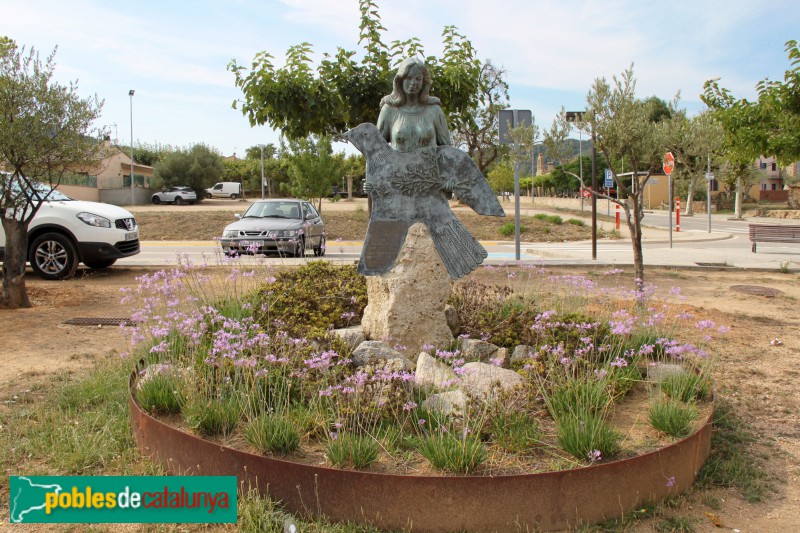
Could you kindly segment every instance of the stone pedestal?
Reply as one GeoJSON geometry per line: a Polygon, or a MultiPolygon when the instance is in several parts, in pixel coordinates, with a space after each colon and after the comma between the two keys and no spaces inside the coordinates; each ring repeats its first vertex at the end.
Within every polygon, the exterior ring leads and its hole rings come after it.
{"type": "Polygon", "coordinates": [[[451,293],[452,281],[436,250],[425,224],[417,223],[410,228],[402,249],[392,270],[381,276],[367,276],[368,302],[362,321],[362,327],[368,339],[385,341],[388,345],[404,347],[400,350],[408,357],[416,358],[424,344],[429,344],[440,347],[452,341],[453,337],[445,316],[445,306],[451,293]]]}

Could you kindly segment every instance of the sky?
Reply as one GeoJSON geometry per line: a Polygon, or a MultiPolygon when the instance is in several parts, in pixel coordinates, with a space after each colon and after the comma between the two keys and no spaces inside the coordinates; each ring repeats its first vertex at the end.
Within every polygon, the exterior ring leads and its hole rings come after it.
{"type": "MultiPolygon", "coordinates": [[[[233,102],[243,97],[227,67],[231,60],[248,67],[256,53],[268,51],[280,66],[290,45],[311,42],[317,58],[341,48],[358,51],[358,0],[140,0],[129,2],[90,0],[0,0],[0,32],[23,46],[36,48],[45,58],[57,45],[55,79],[64,84],[77,80],[80,97],[96,95],[105,101],[97,127],[103,127],[123,145],[142,143],[187,147],[202,142],[224,155],[242,155],[249,146],[279,142],[280,134],[267,126],[252,127],[233,102]]],[[[505,0],[499,3],[482,0],[376,0],[385,32],[383,42],[419,37],[427,55],[438,55],[442,49],[442,28],[453,25],[474,44],[479,58],[506,68],[512,109],[532,109],[537,125],[547,129],[562,106],[569,110],[583,110],[593,81],[601,76],[609,80],[633,64],[640,99],[655,95],[667,101],[680,92],[680,105],[693,115],[705,108],[699,98],[705,80],[716,77],[738,97],[755,98],[755,85],[764,78],[781,80],[789,64],[784,48],[786,40],[800,39],[800,3],[795,0],[675,0],[669,3],[646,0],[505,0]]]]}

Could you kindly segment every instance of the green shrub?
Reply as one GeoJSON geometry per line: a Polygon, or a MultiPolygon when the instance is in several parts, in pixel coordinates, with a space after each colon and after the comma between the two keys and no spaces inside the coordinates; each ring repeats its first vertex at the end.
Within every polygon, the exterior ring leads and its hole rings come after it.
{"type": "Polygon", "coordinates": [[[690,371],[667,375],[660,385],[661,390],[671,398],[687,403],[702,399],[709,397],[711,390],[711,380],[703,373],[698,373],[690,371]]]}
{"type": "Polygon", "coordinates": [[[468,474],[475,471],[477,467],[485,461],[487,456],[483,443],[476,437],[469,435],[459,438],[448,432],[438,432],[426,435],[419,439],[418,450],[435,468],[458,474],[468,474]]]}
{"type": "Polygon", "coordinates": [[[264,414],[247,424],[245,431],[245,439],[261,453],[270,452],[280,454],[290,453],[298,448],[300,441],[300,435],[290,420],[281,416],[264,414]]]}
{"type": "Polygon", "coordinates": [[[543,213],[537,213],[532,217],[538,220],[545,221],[555,225],[559,225],[563,223],[563,219],[557,215],[550,215],[543,213]]]}
{"type": "Polygon", "coordinates": [[[379,452],[379,447],[377,442],[369,436],[345,432],[341,432],[336,437],[329,440],[327,446],[327,457],[332,464],[341,468],[352,466],[357,469],[366,467],[377,459],[379,452]]]}
{"type": "Polygon", "coordinates": [[[619,442],[622,436],[606,422],[601,415],[579,415],[569,414],[556,418],[557,438],[560,446],[566,451],[578,459],[594,461],[615,455],[620,449],[619,442]]]}
{"type": "Polygon", "coordinates": [[[240,412],[238,403],[232,399],[208,399],[196,397],[190,399],[182,410],[188,424],[204,436],[229,435],[236,427],[239,420],[240,412]]]}
{"type": "Polygon", "coordinates": [[[170,415],[180,413],[185,403],[185,396],[183,392],[183,381],[176,371],[169,369],[163,370],[154,370],[152,374],[141,381],[136,395],[139,405],[146,411],[152,414],[170,415]]]}
{"type": "Polygon", "coordinates": [[[501,413],[492,420],[492,431],[494,443],[504,450],[510,453],[521,453],[529,450],[541,440],[543,433],[538,420],[531,417],[526,413],[517,411],[506,413],[501,413]]]}
{"type": "Polygon", "coordinates": [[[567,223],[573,225],[580,227],[584,227],[586,225],[584,221],[579,219],[571,218],[567,220],[567,223]]]}
{"type": "Polygon", "coordinates": [[[680,438],[688,436],[691,433],[692,423],[698,416],[697,410],[674,399],[666,398],[660,398],[651,402],[648,416],[650,424],[658,430],[673,437],[680,438]]]}
{"type": "Polygon", "coordinates": [[[312,261],[295,269],[283,271],[277,274],[274,282],[263,286],[258,292],[257,300],[254,307],[257,311],[256,320],[269,331],[276,320],[280,321],[283,329],[293,336],[322,337],[329,328],[341,328],[358,323],[367,303],[366,283],[365,278],[358,273],[354,265],[337,266],[325,261],[312,261]]]}
{"type": "MultiPolygon", "coordinates": [[[[515,227],[516,227],[514,222],[508,222],[501,226],[498,231],[502,236],[507,237],[515,235],[515,227]]],[[[520,224],[520,234],[525,233],[527,230],[526,226],[520,224]]]]}
{"type": "Polygon", "coordinates": [[[588,416],[598,416],[603,413],[611,401],[611,397],[604,381],[591,378],[580,380],[571,379],[553,388],[547,396],[546,402],[554,419],[570,415],[579,417],[588,416]]]}

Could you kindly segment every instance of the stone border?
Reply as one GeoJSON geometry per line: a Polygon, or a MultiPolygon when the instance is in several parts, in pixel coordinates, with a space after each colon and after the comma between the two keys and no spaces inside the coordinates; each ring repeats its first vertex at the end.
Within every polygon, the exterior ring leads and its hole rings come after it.
{"type": "Polygon", "coordinates": [[[406,476],[337,469],[291,462],[241,451],[207,441],[165,424],[142,411],[132,395],[138,372],[134,371],[130,379],[129,403],[133,438],[142,452],[163,465],[171,475],[236,475],[243,489],[251,487],[277,501],[290,512],[302,516],[324,516],[331,520],[371,524],[384,529],[438,532],[466,530],[476,532],[529,530],[546,531],[569,529],[584,523],[595,523],[640,508],[644,503],[658,501],[689,489],[710,453],[713,413],[698,432],[663,448],[632,458],[569,470],[534,474],[487,476],[406,476]]]}

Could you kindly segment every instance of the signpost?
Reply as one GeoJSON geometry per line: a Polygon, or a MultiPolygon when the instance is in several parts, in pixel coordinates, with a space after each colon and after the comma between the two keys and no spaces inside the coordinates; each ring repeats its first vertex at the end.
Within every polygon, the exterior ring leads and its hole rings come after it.
{"type": "Polygon", "coordinates": [[[674,156],[671,152],[667,152],[663,158],[663,163],[662,167],[664,172],[669,178],[668,194],[669,196],[669,236],[670,248],[674,247],[673,246],[672,223],[673,201],[673,184],[671,174],[675,165],[675,160],[674,156]]]}
{"type": "MultiPolygon", "coordinates": [[[[592,259],[596,261],[597,255],[597,195],[592,193],[592,259]]],[[[595,137],[594,129],[592,130],[592,182],[591,187],[592,191],[597,191],[596,158],[595,137]]],[[[567,111],[565,117],[567,122],[583,122],[584,111],[567,111]]],[[[583,186],[582,163],[582,152],[580,152],[580,166],[581,186],[583,186]]],[[[579,150],[582,145],[582,129],[579,127],[579,150]]],[[[583,198],[582,201],[581,199],[583,209],[583,198]]]]}
{"type": "MultiPolygon", "coordinates": [[[[532,112],[529,110],[501,110],[498,117],[499,121],[499,138],[500,144],[514,144],[514,151],[516,152],[517,146],[515,141],[511,135],[511,130],[518,127],[530,127],[532,124],[532,112]]],[[[514,183],[515,205],[515,258],[518,262],[521,258],[520,241],[520,193],[519,170],[519,162],[515,152],[514,165],[514,183]]],[[[531,169],[533,175],[533,167],[531,169]]]]}

